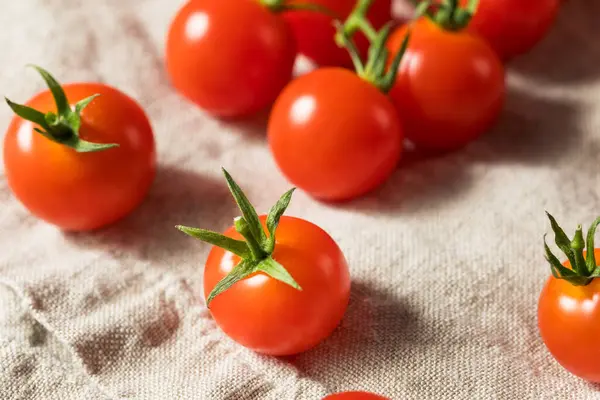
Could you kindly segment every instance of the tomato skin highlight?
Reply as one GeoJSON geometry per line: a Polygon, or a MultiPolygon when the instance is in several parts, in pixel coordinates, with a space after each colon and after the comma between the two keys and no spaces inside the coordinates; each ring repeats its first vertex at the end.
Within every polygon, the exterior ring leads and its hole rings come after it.
{"type": "MultiPolygon", "coordinates": [[[[155,174],[156,159],[154,139],[151,126],[143,110],[135,101],[116,89],[105,85],[92,83],[75,83],[62,86],[71,105],[94,94],[101,94],[82,111],[81,139],[99,143],[118,143],[119,147],[92,153],[78,153],[69,147],[53,142],[32,129],[38,126],[17,116],[12,119],[4,140],[4,156],[5,172],[9,186],[16,197],[34,215],[67,231],[84,231],[96,229],[115,222],[128,214],[141,203],[152,184],[155,174]]],[[[25,104],[42,112],[56,111],[56,106],[50,92],[45,90],[34,97],[25,104]]]]}
{"type": "MultiPolygon", "coordinates": [[[[565,280],[557,279],[551,276],[548,280],[540,295],[538,310],[538,325],[542,339],[550,352],[557,362],[574,375],[591,382],[600,382],[600,349],[597,344],[600,333],[600,280],[596,278],[588,286],[575,286],[565,280]]],[[[594,249],[596,259],[600,258],[600,249],[594,249]]],[[[569,268],[571,264],[567,261],[562,264],[569,268]]]]}
{"type": "Polygon", "coordinates": [[[390,400],[388,398],[371,393],[367,392],[343,392],[341,393],[333,394],[325,397],[321,400],[390,400]]]}
{"type": "MultiPolygon", "coordinates": [[[[468,27],[468,31],[482,36],[498,54],[501,59],[506,60],[527,53],[546,36],[557,17],[561,2],[560,0],[480,0],[478,8],[468,27]]],[[[463,5],[467,4],[468,0],[462,0],[463,5]]]]}
{"type": "Polygon", "coordinates": [[[371,191],[385,181],[397,166],[402,150],[402,128],[396,112],[389,99],[374,86],[358,77],[354,72],[340,68],[322,68],[299,78],[286,87],[273,107],[268,126],[268,137],[270,148],[281,171],[295,185],[316,198],[328,201],[348,200],[371,191]]]}
{"type": "MultiPolygon", "coordinates": [[[[276,243],[273,258],[285,267],[303,289],[299,291],[260,272],[238,282],[211,301],[210,310],[216,322],[227,335],[243,346],[260,353],[277,356],[293,355],[310,349],[329,336],[340,323],[348,304],[350,288],[350,278],[347,263],[339,247],[325,231],[308,221],[283,215],[277,228],[276,243]]],[[[239,257],[218,247],[213,247],[208,257],[204,274],[204,292],[206,298],[220,280],[226,276],[239,261],[239,257]]],[[[236,239],[243,239],[232,226],[223,234],[236,239]]],[[[266,215],[260,217],[264,227],[266,215]]]]}
{"type": "MultiPolygon", "coordinates": [[[[315,12],[294,10],[285,13],[284,17],[294,33],[298,46],[299,52],[320,66],[338,66],[351,67],[352,63],[347,50],[337,46],[334,40],[335,30],[332,17],[315,12]]],[[[391,0],[377,0],[372,5],[367,15],[369,20],[375,29],[379,29],[386,23],[392,19],[391,12],[391,0]]],[[[348,17],[356,4],[356,0],[311,0],[310,3],[326,7],[344,20],[348,17]]],[[[357,32],[354,39],[360,55],[366,57],[369,46],[369,41],[362,33],[357,32]]],[[[303,0],[294,0],[289,3],[307,3],[303,0]]]]}
{"type": "MultiPolygon", "coordinates": [[[[399,68],[397,80],[390,94],[404,125],[407,138],[420,148],[436,151],[448,151],[460,148],[479,137],[495,123],[502,111],[505,95],[505,75],[503,65],[491,48],[481,39],[465,31],[455,32],[445,31],[427,19],[423,18],[414,23],[410,44],[399,68]]],[[[405,36],[407,27],[405,26],[392,33],[387,46],[394,53],[398,51],[405,36]]]]}
{"type": "Polygon", "coordinates": [[[283,88],[291,80],[296,54],[296,45],[291,31],[281,16],[275,14],[255,0],[193,0],[186,4],[175,17],[171,24],[167,39],[166,52],[167,71],[175,88],[190,100],[212,115],[224,118],[238,118],[258,112],[271,104],[283,88]]]}

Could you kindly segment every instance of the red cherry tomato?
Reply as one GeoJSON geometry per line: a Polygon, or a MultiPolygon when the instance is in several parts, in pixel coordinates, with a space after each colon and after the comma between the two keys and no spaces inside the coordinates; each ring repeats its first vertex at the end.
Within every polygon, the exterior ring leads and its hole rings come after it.
{"type": "Polygon", "coordinates": [[[166,47],[166,61],[168,73],[175,88],[192,101],[211,114],[220,117],[232,118],[251,114],[269,106],[291,78],[296,54],[296,46],[292,33],[283,19],[255,0],[193,0],[186,4],[179,12],[171,24],[166,47]]]}
{"type": "MultiPolygon", "coordinates": [[[[575,286],[564,279],[557,279],[552,276],[548,280],[540,296],[538,308],[538,324],[541,336],[548,349],[555,359],[565,368],[572,373],[586,380],[594,382],[600,382],[600,349],[597,345],[597,341],[600,336],[600,279],[593,279],[591,283],[585,286],[575,286]]],[[[600,259],[600,249],[594,249],[596,260],[600,259]]],[[[562,264],[571,269],[571,264],[567,261],[562,264]]]]}
{"type": "Polygon", "coordinates": [[[323,68],[296,79],[284,90],[273,107],[268,126],[268,140],[275,159],[281,170],[293,184],[319,199],[334,201],[351,199],[372,190],[388,178],[395,168],[401,155],[402,129],[395,110],[389,99],[374,86],[348,70],[340,68],[323,68]]]}
{"type": "MultiPolygon", "coordinates": [[[[468,28],[469,31],[480,35],[485,38],[501,59],[506,60],[528,52],[539,42],[543,39],[553,24],[557,16],[561,0],[480,0],[477,11],[468,28]]],[[[464,6],[469,0],[462,0],[464,6]]]]}
{"type": "MultiPolygon", "coordinates": [[[[77,83],[62,86],[71,105],[92,95],[99,94],[82,112],[81,138],[95,143],[117,143],[119,147],[91,153],[78,153],[73,149],[50,140],[33,130],[37,125],[16,116],[10,124],[4,140],[4,153],[5,173],[10,187],[17,198],[36,216],[63,229],[77,231],[95,229],[119,220],[140,204],[151,186],[155,173],[155,148],[151,126],[142,108],[133,100],[114,88],[94,83],[77,83]]],[[[57,110],[50,91],[44,91],[30,100],[26,105],[44,113],[57,110]]]]}
{"type": "Polygon", "coordinates": [[[338,393],[327,396],[322,400],[389,400],[388,398],[371,393],[365,392],[344,392],[342,393],[338,393]]]}
{"type": "MultiPolygon", "coordinates": [[[[298,44],[299,52],[317,64],[323,66],[343,66],[348,67],[352,65],[351,60],[346,50],[337,46],[334,40],[335,31],[332,18],[324,14],[308,11],[294,11],[286,12],[285,17],[292,29],[298,44]]],[[[391,0],[378,0],[373,3],[367,15],[374,28],[378,29],[391,20],[391,0]]],[[[311,0],[309,3],[323,6],[334,12],[340,19],[345,20],[349,15],[356,4],[356,0],[311,0]]],[[[359,52],[363,57],[367,55],[369,43],[366,37],[362,33],[357,33],[354,38],[359,52]]],[[[306,0],[294,0],[289,3],[306,4],[306,0]]]]}
{"type": "MultiPolygon", "coordinates": [[[[404,124],[406,135],[416,146],[430,150],[445,151],[457,149],[476,139],[493,125],[502,111],[505,93],[504,68],[494,51],[480,38],[464,31],[456,32],[444,30],[427,19],[423,18],[415,22],[409,46],[400,66],[396,83],[390,93],[404,124]]],[[[395,53],[399,50],[406,33],[406,26],[393,32],[388,43],[388,48],[395,53]]]]}
{"type": "MultiPolygon", "coordinates": [[[[327,233],[312,223],[294,217],[282,216],[277,230],[275,250],[272,257],[283,266],[301,287],[302,291],[297,290],[260,272],[240,281],[211,301],[210,310],[216,322],[227,335],[240,344],[257,352],[276,356],[291,355],[308,350],[330,335],[340,322],[345,312],[349,298],[350,280],[348,268],[341,250],[327,233]]],[[[204,275],[204,288],[206,298],[213,289],[240,261],[239,257],[218,247],[213,247],[207,259],[204,275]]],[[[224,233],[228,237],[243,239],[232,227],[224,233]]],[[[261,216],[263,227],[267,216],[261,216]]]]}

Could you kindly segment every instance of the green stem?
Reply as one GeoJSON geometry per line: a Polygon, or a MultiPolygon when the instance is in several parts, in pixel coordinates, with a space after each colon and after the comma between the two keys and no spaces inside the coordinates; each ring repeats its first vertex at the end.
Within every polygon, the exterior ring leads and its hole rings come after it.
{"type": "Polygon", "coordinates": [[[262,248],[258,241],[254,236],[251,231],[250,227],[246,221],[243,217],[239,217],[234,220],[234,224],[236,231],[242,235],[246,239],[246,243],[252,255],[253,261],[258,261],[262,260],[268,256],[268,254],[262,248]]]}
{"type": "Polygon", "coordinates": [[[426,16],[443,29],[449,31],[460,31],[468,26],[478,8],[479,0],[469,0],[469,1],[466,7],[461,7],[459,0],[444,0],[435,12],[427,11],[426,16]]]}
{"type": "Polygon", "coordinates": [[[577,229],[575,234],[573,240],[569,240],[567,236],[551,214],[547,213],[550,222],[555,235],[555,241],[557,245],[567,257],[571,268],[565,267],[551,251],[546,243],[544,235],[544,245],[546,258],[550,265],[553,276],[558,279],[562,279],[576,286],[586,286],[596,278],[600,277],[600,270],[593,255],[594,251],[594,237],[597,227],[600,223],[600,217],[595,220],[587,231],[587,248],[588,256],[587,260],[584,258],[583,251],[586,245],[583,234],[581,224],[577,229]]]}

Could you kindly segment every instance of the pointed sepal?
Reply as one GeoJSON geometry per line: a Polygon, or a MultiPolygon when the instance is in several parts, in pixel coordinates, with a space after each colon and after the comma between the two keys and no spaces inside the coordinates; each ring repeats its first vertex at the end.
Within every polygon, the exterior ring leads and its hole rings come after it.
{"type": "Polygon", "coordinates": [[[584,257],[584,249],[586,246],[581,225],[577,227],[574,237],[571,241],[550,213],[546,213],[550,221],[555,237],[556,244],[567,257],[570,265],[570,268],[562,264],[549,248],[546,242],[546,237],[544,234],[544,247],[546,259],[550,265],[553,276],[557,279],[563,279],[576,286],[583,286],[587,285],[594,279],[600,277],[600,267],[597,266],[594,254],[594,237],[598,224],[600,224],[600,217],[595,220],[590,227],[587,233],[587,257],[584,257]]]}
{"type": "Polygon", "coordinates": [[[32,122],[38,125],[34,130],[50,140],[69,147],[78,152],[84,153],[89,152],[95,152],[110,149],[118,146],[118,144],[112,143],[106,144],[90,142],[80,138],[79,132],[81,125],[81,111],[94,99],[99,95],[93,95],[79,102],[75,106],[75,111],[71,110],[68,100],[63,88],[49,72],[38,66],[31,65],[42,77],[46,83],[55,101],[57,112],[49,112],[45,114],[39,111],[27,106],[15,103],[6,98],[6,102],[16,115],[24,119],[32,122]]]}

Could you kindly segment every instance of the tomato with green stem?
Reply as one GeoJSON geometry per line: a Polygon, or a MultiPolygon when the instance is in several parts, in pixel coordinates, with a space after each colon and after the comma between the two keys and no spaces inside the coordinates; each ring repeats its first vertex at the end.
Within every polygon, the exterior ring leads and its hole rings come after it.
{"type": "Polygon", "coordinates": [[[563,230],[552,216],[548,214],[555,237],[556,244],[567,257],[567,261],[562,264],[551,251],[544,241],[546,258],[550,264],[552,275],[546,283],[540,295],[538,307],[538,325],[541,336],[546,346],[557,362],[574,375],[592,382],[600,382],[600,350],[597,345],[597,341],[600,336],[600,278],[600,268],[595,260],[600,256],[600,249],[595,248],[594,241],[595,232],[600,221],[600,217],[593,222],[587,233],[585,242],[581,226],[578,227],[573,239],[569,239],[563,230]],[[587,244],[587,251],[583,251],[587,244]]]}
{"type": "MultiPolygon", "coordinates": [[[[491,46],[503,60],[508,60],[528,52],[545,37],[556,19],[562,0],[480,0],[478,8],[467,30],[482,36],[491,46]]],[[[463,4],[467,4],[467,0],[462,0],[463,4]]]]}
{"type": "MultiPolygon", "coordinates": [[[[352,66],[352,62],[346,50],[336,44],[333,39],[336,32],[331,16],[324,13],[294,10],[284,14],[285,19],[291,27],[298,45],[298,51],[319,66],[341,66],[348,67],[352,66]]],[[[351,15],[357,0],[293,0],[289,3],[301,4],[307,2],[327,8],[339,19],[344,19],[351,15]]],[[[391,0],[377,0],[368,11],[367,17],[374,28],[379,29],[391,19],[391,0]]],[[[366,57],[369,46],[368,36],[359,31],[354,37],[357,49],[362,58],[366,57]]]]}
{"type": "Polygon", "coordinates": [[[193,0],[184,5],[171,23],[166,43],[166,63],[169,76],[174,87],[187,98],[212,115],[224,118],[235,118],[250,115],[268,107],[291,78],[297,53],[295,40],[291,31],[279,12],[290,9],[281,0],[193,0]]]}
{"type": "Polygon", "coordinates": [[[354,391],[352,392],[343,392],[330,395],[322,399],[324,400],[390,400],[387,398],[373,393],[365,392],[354,391]]]}
{"type": "MultiPolygon", "coordinates": [[[[322,68],[296,79],[286,87],[275,103],[268,122],[268,137],[269,145],[276,162],[283,173],[293,184],[317,199],[328,201],[345,201],[362,195],[381,185],[394,171],[401,157],[403,134],[402,125],[393,106],[386,93],[394,83],[396,69],[385,72],[388,53],[384,46],[393,25],[389,23],[376,34],[367,63],[363,64],[350,37],[352,33],[344,26],[339,36],[349,50],[357,72],[340,68],[322,68]]],[[[368,24],[366,13],[372,1],[362,1],[351,16],[350,21],[360,20],[364,24],[368,24]]],[[[394,59],[397,66],[402,57],[403,49],[399,49],[394,59]]]]}
{"type": "Polygon", "coordinates": [[[23,106],[5,99],[16,115],[9,126],[4,139],[4,156],[5,174],[10,188],[14,194],[31,213],[48,222],[68,231],[82,231],[96,229],[117,221],[129,213],[142,202],[154,179],[156,159],[154,139],[150,123],[142,108],[131,98],[114,88],[98,83],[73,83],[62,86],[44,69],[36,67],[50,89],[37,94],[23,106]]]}
{"type": "Polygon", "coordinates": [[[343,254],[332,238],[322,229],[308,221],[283,215],[290,202],[294,188],[284,194],[267,215],[259,216],[240,188],[228,173],[223,170],[230,190],[242,213],[241,217],[236,218],[233,226],[222,234],[201,229],[177,226],[184,233],[214,245],[207,258],[204,273],[204,288],[207,304],[216,322],[227,335],[245,347],[260,353],[278,356],[293,355],[310,349],[328,337],[339,324],[346,310],[349,298],[350,282],[348,267],[343,254]]]}
{"type": "Polygon", "coordinates": [[[477,1],[471,2],[469,8],[459,8],[455,1],[452,8],[442,7],[428,11],[427,16],[420,19],[410,26],[401,27],[392,34],[388,43],[388,49],[393,52],[400,47],[408,29],[412,32],[411,41],[400,66],[396,83],[389,93],[404,124],[406,137],[419,148],[434,151],[448,151],[460,148],[481,136],[497,121],[502,111],[505,97],[505,72],[502,63],[491,47],[481,38],[465,30],[477,1]]]}

